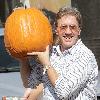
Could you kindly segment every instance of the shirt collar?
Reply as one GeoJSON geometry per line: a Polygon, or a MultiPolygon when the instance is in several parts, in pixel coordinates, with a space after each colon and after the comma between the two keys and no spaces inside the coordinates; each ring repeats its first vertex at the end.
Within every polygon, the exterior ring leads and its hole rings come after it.
{"type": "Polygon", "coordinates": [[[75,51],[76,46],[77,46],[81,43],[82,43],[81,39],[79,39],[76,43],[76,44],[72,46],[72,47],[68,49],[63,52],[61,52],[60,47],[60,45],[57,46],[57,52],[60,56],[61,55],[73,54],[75,51]]]}

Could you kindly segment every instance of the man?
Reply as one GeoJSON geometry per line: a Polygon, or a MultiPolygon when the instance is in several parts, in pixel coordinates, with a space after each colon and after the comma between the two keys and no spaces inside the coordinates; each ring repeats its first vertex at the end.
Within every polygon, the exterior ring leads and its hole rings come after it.
{"type": "Polygon", "coordinates": [[[23,82],[27,89],[26,90],[24,97],[28,100],[76,100],[96,100],[96,95],[95,88],[97,81],[98,72],[98,68],[96,60],[94,55],[82,42],[80,38],[80,35],[82,27],[82,20],[80,12],[75,8],[71,8],[63,7],[65,8],[61,8],[57,14],[56,29],[56,34],[58,37],[58,43],[54,46],[53,46],[51,52],[49,46],[46,47],[46,51],[42,52],[36,52],[28,53],[29,56],[33,55],[37,55],[40,62],[39,62],[35,59],[33,59],[34,63],[30,74],[29,66],[29,63],[27,58],[20,61],[22,65],[21,69],[21,73],[23,82]],[[29,80],[27,83],[27,78],[29,75],[29,80]],[[28,69],[29,71],[26,70],[28,69]],[[26,87],[29,86],[28,88],[26,87]]]}

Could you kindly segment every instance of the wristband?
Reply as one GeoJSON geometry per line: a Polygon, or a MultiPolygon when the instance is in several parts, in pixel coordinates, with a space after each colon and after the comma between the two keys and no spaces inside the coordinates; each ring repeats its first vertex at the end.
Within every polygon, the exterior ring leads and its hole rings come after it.
{"type": "Polygon", "coordinates": [[[45,68],[47,70],[52,66],[50,65],[46,65],[45,68]]]}
{"type": "Polygon", "coordinates": [[[46,65],[44,68],[43,74],[45,74],[45,72],[52,66],[50,65],[46,65]]]}

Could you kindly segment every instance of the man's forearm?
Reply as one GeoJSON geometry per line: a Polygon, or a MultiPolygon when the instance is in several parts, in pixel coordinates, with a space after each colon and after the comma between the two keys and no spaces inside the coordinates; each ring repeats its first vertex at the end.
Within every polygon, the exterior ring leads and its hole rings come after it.
{"type": "Polygon", "coordinates": [[[21,66],[20,69],[21,77],[23,84],[25,88],[28,88],[28,78],[30,73],[30,69],[28,68],[25,67],[27,66],[21,66]]]}
{"type": "Polygon", "coordinates": [[[19,62],[21,62],[20,71],[22,81],[25,88],[29,87],[28,86],[28,78],[30,74],[30,67],[29,63],[27,59],[24,59],[19,62]]]}
{"type": "Polygon", "coordinates": [[[47,73],[50,80],[53,86],[55,86],[55,82],[57,79],[59,75],[58,74],[55,69],[51,66],[47,69],[47,73]]]}

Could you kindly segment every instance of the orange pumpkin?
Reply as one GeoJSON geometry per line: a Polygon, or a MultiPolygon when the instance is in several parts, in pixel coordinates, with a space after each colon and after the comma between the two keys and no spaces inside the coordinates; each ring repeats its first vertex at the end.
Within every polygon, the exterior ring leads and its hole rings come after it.
{"type": "Polygon", "coordinates": [[[14,11],[7,19],[5,25],[4,40],[5,46],[9,53],[13,56],[18,58],[23,57],[25,57],[26,56],[28,52],[37,51],[44,51],[46,47],[46,46],[51,44],[53,39],[52,30],[51,26],[48,19],[42,12],[42,11],[39,10],[35,8],[28,8],[26,9],[19,9],[14,11]]]}

